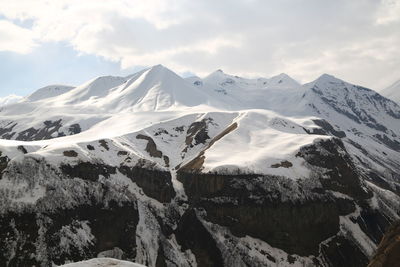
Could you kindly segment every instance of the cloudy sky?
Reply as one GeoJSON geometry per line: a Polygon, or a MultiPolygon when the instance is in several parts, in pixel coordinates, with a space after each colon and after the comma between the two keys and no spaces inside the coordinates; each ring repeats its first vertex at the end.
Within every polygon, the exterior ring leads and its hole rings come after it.
{"type": "Polygon", "coordinates": [[[182,75],[194,73],[200,76],[205,75],[217,69],[223,69],[227,73],[252,77],[262,76],[267,77],[284,72],[302,82],[311,81],[323,73],[329,73],[348,81],[378,90],[400,79],[400,0],[187,0],[0,0],[0,96],[11,94],[24,95],[42,86],[55,83],[76,85],[101,74],[125,75],[145,67],[161,63],[182,75]]]}

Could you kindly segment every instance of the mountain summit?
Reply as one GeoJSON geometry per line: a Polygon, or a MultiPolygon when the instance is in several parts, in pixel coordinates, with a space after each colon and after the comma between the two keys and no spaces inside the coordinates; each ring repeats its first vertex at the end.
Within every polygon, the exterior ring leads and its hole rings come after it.
{"type": "Polygon", "coordinates": [[[150,266],[356,266],[367,266],[387,228],[400,218],[400,105],[372,90],[346,82],[326,74],[303,86],[284,73],[270,78],[247,79],[217,71],[203,78],[193,77],[184,79],[161,64],[124,77],[106,76],[96,78],[76,87],[52,86],[43,88],[16,103],[0,106],[0,266],[50,266],[96,258],[115,258],[150,266]]]}

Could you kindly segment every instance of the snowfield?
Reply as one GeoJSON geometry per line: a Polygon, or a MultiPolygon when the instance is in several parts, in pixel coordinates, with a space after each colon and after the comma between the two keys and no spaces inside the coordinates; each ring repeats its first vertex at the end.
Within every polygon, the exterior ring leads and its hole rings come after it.
{"type": "MultiPolygon", "coordinates": [[[[178,127],[197,121],[208,116],[210,134],[216,126],[219,130],[211,134],[216,136],[232,123],[237,123],[237,129],[205,151],[205,161],[203,167],[205,171],[232,170],[239,168],[247,173],[256,173],[282,175],[294,178],[307,177],[308,171],[295,156],[297,150],[301,147],[321,138],[330,138],[325,135],[309,134],[314,129],[321,128],[313,121],[324,118],[331,123],[332,129],[341,129],[348,136],[353,135],[362,145],[366,144],[375,146],[371,154],[378,150],[382,153],[394,153],[380,142],[375,141],[382,128],[387,129],[392,136],[399,132],[400,122],[398,115],[400,109],[394,102],[386,101],[382,106],[370,105],[376,93],[344,82],[328,75],[323,75],[315,81],[302,86],[284,73],[271,78],[247,79],[229,75],[219,70],[202,79],[195,77],[183,79],[165,67],[158,65],[126,77],[118,77],[106,76],[93,79],[78,87],[51,86],[40,89],[19,103],[3,106],[0,113],[0,126],[3,130],[3,138],[24,140],[23,146],[34,147],[34,155],[42,155],[49,159],[52,153],[78,144],[104,139],[123,139],[138,153],[145,156],[141,142],[129,137],[138,133],[155,132],[157,128],[171,131],[170,123],[178,127]],[[270,166],[286,160],[294,164],[289,168],[271,168],[270,166]],[[40,132],[31,138],[31,132],[40,132]],[[46,127],[46,122],[55,126],[46,127]],[[70,127],[80,129],[74,132],[70,127]],[[233,152],[227,155],[226,150],[233,152]]],[[[183,156],[178,150],[182,140],[169,136],[169,140],[156,138],[155,143],[169,156],[171,168],[183,165],[197,153],[183,156]]],[[[8,148],[12,142],[0,139],[0,144],[8,148]]]]}
{"type": "Polygon", "coordinates": [[[158,65],[125,77],[104,76],[96,78],[76,87],[59,85],[44,87],[27,97],[3,99],[0,105],[0,264],[51,266],[103,256],[126,259],[130,262],[102,258],[62,266],[168,266],[203,266],[209,263],[216,266],[365,266],[388,225],[400,217],[400,106],[372,90],[348,83],[326,73],[314,81],[302,85],[284,73],[271,78],[249,79],[230,75],[218,70],[203,78],[197,77],[182,78],[164,66],[158,65]]]}

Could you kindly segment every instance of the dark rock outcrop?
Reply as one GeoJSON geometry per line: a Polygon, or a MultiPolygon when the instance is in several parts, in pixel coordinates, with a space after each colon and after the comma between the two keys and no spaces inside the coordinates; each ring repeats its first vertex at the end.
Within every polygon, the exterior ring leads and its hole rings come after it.
{"type": "Polygon", "coordinates": [[[79,164],[73,165],[67,164],[61,165],[61,169],[63,173],[73,178],[78,177],[82,179],[92,181],[96,181],[98,180],[100,175],[101,175],[107,178],[111,175],[109,174],[116,174],[116,169],[118,168],[99,163],[81,162],[79,164]]]}
{"type": "Polygon", "coordinates": [[[300,149],[300,151],[296,156],[304,158],[309,165],[316,167],[323,168],[324,171],[319,179],[325,189],[340,192],[356,199],[366,199],[372,197],[372,193],[367,190],[362,184],[360,175],[358,174],[355,166],[350,156],[347,152],[343,143],[340,139],[329,139],[325,140],[321,140],[313,145],[306,146],[300,149]]]}
{"type": "Polygon", "coordinates": [[[0,180],[2,176],[2,172],[7,168],[8,164],[8,162],[11,160],[6,156],[2,156],[2,152],[0,150],[0,180]]]}
{"type": "Polygon", "coordinates": [[[150,137],[140,134],[135,137],[138,139],[146,140],[147,142],[147,144],[145,149],[149,154],[150,156],[158,158],[161,158],[163,154],[160,150],[158,150],[156,145],[153,139],[150,137]]]}
{"type": "Polygon", "coordinates": [[[400,265],[400,222],[396,222],[390,227],[384,236],[379,245],[376,253],[370,262],[368,267],[396,267],[400,265]]]}
{"type": "Polygon", "coordinates": [[[171,176],[170,172],[147,169],[139,167],[130,167],[122,165],[118,168],[120,172],[128,177],[140,187],[142,188],[144,193],[148,196],[156,199],[161,202],[170,202],[175,196],[175,192],[171,180],[171,176]]]}
{"type": "Polygon", "coordinates": [[[326,135],[330,135],[335,136],[339,138],[343,138],[347,136],[346,135],[344,131],[337,130],[329,123],[325,120],[320,119],[318,120],[313,120],[314,123],[321,128],[318,128],[310,130],[305,128],[304,129],[307,133],[311,134],[326,135]]]}
{"type": "MultiPolygon", "coordinates": [[[[178,180],[182,182],[191,204],[196,208],[203,209],[206,213],[205,219],[213,223],[227,227],[236,236],[244,236],[249,235],[265,241],[272,246],[279,248],[291,254],[306,256],[312,255],[317,256],[321,253],[332,266],[339,266],[344,260],[340,258],[341,252],[345,260],[355,254],[360,256],[350,262],[355,266],[364,266],[368,258],[360,248],[346,238],[337,236],[339,229],[339,216],[345,216],[355,211],[355,205],[362,205],[366,199],[372,198],[372,194],[362,184],[360,176],[340,139],[326,139],[302,148],[297,156],[304,158],[314,172],[313,179],[320,182],[322,187],[309,188],[310,181],[296,181],[282,177],[268,176],[253,174],[224,174],[200,173],[198,169],[187,169],[192,165],[187,165],[178,172],[178,180]],[[330,242],[324,245],[324,250],[320,251],[320,242],[335,236],[337,242],[330,242]],[[330,191],[335,191],[347,195],[349,199],[332,197],[330,191]],[[307,198],[297,198],[298,193],[307,198]]],[[[389,222],[366,206],[357,221],[361,228],[371,234],[372,240],[379,237],[378,228],[387,226],[389,222]]],[[[282,167],[291,165],[283,163],[275,167],[282,167]]]]}
{"type": "Polygon", "coordinates": [[[205,210],[207,214],[206,219],[214,223],[228,227],[233,234],[240,236],[250,235],[265,241],[273,246],[298,255],[317,255],[319,243],[339,232],[339,214],[343,212],[337,207],[341,206],[327,198],[319,198],[302,201],[304,202],[281,201],[281,196],[278,188],[284,185],[289,192],[291,185],[287,184],[278,177],[251,175],[227,175],[184,173],[180,173],[178,179],[184,184],[185,190],[194,206],[205,210]],[[275,180],[275,185],[270,184],[267,189],[262,182],[275,180]],[[309,229],[303,232],[305,228],[309,229]]]}
{"type": "Polygon", "coordinates": [[[337,266],[360,267],[365,267],[368,263],[368,257],[361,252],[359,248],[353,243],[349,240],[342,236],[337,236],[327,242],[327,243],[321,245],[321,249],[322,259],[330,266],[337,266]]]}
{"type": "Polygon", "coordinates": [[[186,212],[181,218],[175,233],[177,240],[184,250],[190,249],[196,257],[197,265],[200,266],[209,267],[224,266],[224,263],[221,252],[217,246],[215,241],[211,235],[204,226],[197,216],[196,211],[192,209],[186,212]]]}
{"type": "Polygon", "coordinates": [[[56,137],[62,136],[59,132],[60,128],[64,125],[62,125],[62,119],[55,121],[47,121],[43,122],[44,126],[38,129],[32,127],[21,132],[20,132],[16,138],[16,140],[27,141],[39,140],[50,139],[56,137]]]}

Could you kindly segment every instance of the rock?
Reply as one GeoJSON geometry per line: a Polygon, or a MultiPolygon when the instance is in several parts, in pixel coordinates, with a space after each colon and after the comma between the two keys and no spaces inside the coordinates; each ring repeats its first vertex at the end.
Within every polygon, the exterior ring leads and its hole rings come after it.
{"type": "Polygon", "coordinates": [[[369,263],[368,267],[392,267],[399,266],[400,260],[400,222],[396,222],[390,227],[380,242],[376,253],[369,263]]]}

